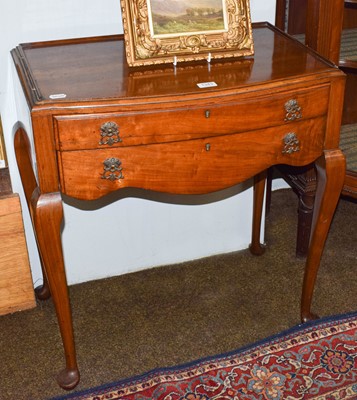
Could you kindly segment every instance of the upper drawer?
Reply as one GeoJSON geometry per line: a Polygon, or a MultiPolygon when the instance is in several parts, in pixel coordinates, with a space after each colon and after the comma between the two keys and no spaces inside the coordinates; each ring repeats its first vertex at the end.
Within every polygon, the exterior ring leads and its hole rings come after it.
{"type": "Polygon", "coordinates": [[[139,112],[127,112],[92,114],[79,114],[67,116],[54,116],[57,135],[57,150],[70,150],[104,148],[155,143],[160,143],[242,132],[285,124],[302,119],[304,120],[325,114],[328,106],[328,97],[329,86],[320,86],[299,91],[284,93],[276,96],[262,97],[259,101],[255,98],[239,102],[236,97],[232,103],[225,103],[226,99],[222,100],[222,104],[199,105],[193,108],[179,108],[139,112]]]}

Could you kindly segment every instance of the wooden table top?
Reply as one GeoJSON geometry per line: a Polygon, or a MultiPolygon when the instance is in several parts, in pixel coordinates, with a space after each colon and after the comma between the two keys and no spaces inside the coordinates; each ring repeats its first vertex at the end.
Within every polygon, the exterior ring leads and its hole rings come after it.
{"type": "Polygon", "coordinates": [[[187,63],[178,64],[176,68],[171,64],[142,68],[129,68],[126,62],[124,44],[122,35],[25,44],[19,46],[13,53],[16,62],[26,75],[25,89],[31,106],[59,103],[81,102],[105,99],[122,99],[193,94],[209,93],[213,90],[225,90],[250,87],[267,82],[277,82],[295,77],[319,73],[327,70],[330,72],[333,65],[318,56],[297,41],[293,40],[267,23],[253,24],[255,55],[244,59],[214,60],[209,64],[205,62],[187,63]],[[196,85],[201,82],[215,82],[218,87],[201,89],[196,85]],[[66,95],[64,99],[55,98],[62,94],[66,95]],[[55,94],[54,99],[49,98],[55,94]]]}

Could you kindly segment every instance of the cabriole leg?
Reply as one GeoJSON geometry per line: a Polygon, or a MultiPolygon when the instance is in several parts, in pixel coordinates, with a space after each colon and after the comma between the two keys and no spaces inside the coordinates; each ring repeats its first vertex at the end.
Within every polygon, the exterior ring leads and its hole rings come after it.
{"type": "Polygon", "coordinates": [[[32,207],[34,219],[34,223],[38,242],[44,262],[45,272],[55,307],[64,348],[66,363],[65,369],[61,371],[57,379],[60,386],[64,389],[69,390],[74,388],[78,383],[80,378],[76,360],[72,320],[68,291],[63,259],[61,239],[61,224],[63,217],[62,199],[59,193],[40,194],[39,191],[35,191],[32,200],[32,207]]]}
{"type": "MultiPolygon", "coordinates": [[[[32,165],[30,143],[26,132],[21,125],[16,131],[14,138],[14,145],[16,158],[22,183],[26,200],[30,213],[32,213],[31,206],[31,200],[33,192],[38,189],[38,187],[32,165]]],[[[45,273],[41,252],[39,251],[40,255],[42,272],[43,274],[43,285],[35,289],[36,297],[40,300],[47,300],[50,296],[50,292],[45,273]]]]}
{"type": "Polygon", "coordinates": [[[329,229],[341,192],[343,185],[345,173],[345,158],[340,150],[325,151],[324,156],[320,157],[316,163],[317,177],[317,185],[312,226],[312,230],[308,254],[306,262],[305,272],[303,284],[301,306],[301,318],[303,322],[312,319],[319,318],[311,312],[311,303],[318,270],[320,263],[322,253],[329,229]]]}

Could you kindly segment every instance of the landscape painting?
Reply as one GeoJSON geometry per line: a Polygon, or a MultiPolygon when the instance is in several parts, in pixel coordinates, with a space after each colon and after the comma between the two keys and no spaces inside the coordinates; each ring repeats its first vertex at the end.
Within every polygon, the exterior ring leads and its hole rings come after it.
{"type": "Polygon", "coordinates": [[[224,7],[223,0],[148,0],[148,4],[151,16],[152,28],[153,36],[160,35],[173,35],[185,33],[191,33],[210,32],[214,31],[221,32],[225,30],[226,26],[224,16],[224,7]]]}
{"type": "Polygon", "coordinates": [[[178,63],[206,60],[209,65],[216,60],[220,59],[238,57],[251,57],[254,53],[254,47],[250,14],[250,0],[120,0],[121,6],[126,59],[129,67],[153,66],[165,63],[171,63],[176,70],[178,63]]]}

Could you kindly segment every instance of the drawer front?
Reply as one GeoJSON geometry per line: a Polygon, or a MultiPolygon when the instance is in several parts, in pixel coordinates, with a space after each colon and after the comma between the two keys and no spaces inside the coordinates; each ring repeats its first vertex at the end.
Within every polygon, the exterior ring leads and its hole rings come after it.
{"type": "Polygon", "coordinates": [[[224,104],[225,98],[218,104],[197,105],[193,108],[176,108],[169,110],[157,111],[98,114],[85,114],[55,117],[55,129],[57,133],[57,150],[73,150],[118,147],[178,141],[260,129],[268,127],[291,123],[298,120],[304,120],[323,115],[327,112],[329,87],[325,85],[313,88],[281,94],[274,97],[270,96],[257,99],[252,99],[234,103],[224,104]]]}
{"type": "Polygon", "coordinates": [[[322,152],[326,119],[323,117],[285,126],[255,131],[179,142],[126,147],[101,150],[90,150],[58,152],[58,156],[61,179],[61,192],[73,197],[87,200],[97,198],[124,187],[134,187],[170,193],[191,194],[203,194],[229,187],[246,179],[274,164],[304,165],[313,161],[320,156],[322,152]]]}

